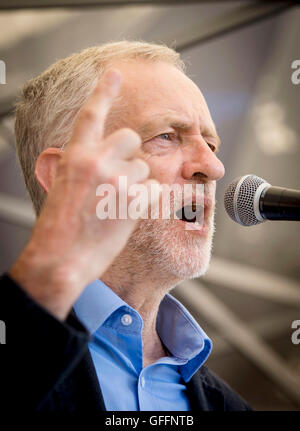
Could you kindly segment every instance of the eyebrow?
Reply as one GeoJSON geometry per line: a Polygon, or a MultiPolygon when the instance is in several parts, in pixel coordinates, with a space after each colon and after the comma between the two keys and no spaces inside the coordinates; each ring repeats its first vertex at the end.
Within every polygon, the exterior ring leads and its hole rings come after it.
{"type": "MultiPolygon", "coordinates": [[[[172,116],[164,116],[156,115],[157,119],[151,120],[145,123],[139,128],[138,133],[143,137],[151,138],[151,133],[154,133],[157,129],[165,127],[171,127],[175,129],[180,129],[184,131],[188,131],[191,127],[193,123],[190,119],[184,119],[172,116]]],[[[201,134],[207,137],[214,138],[217,142],[217,148],[218,150],[221,144],[221,140],[216,131],[215,128],[211,128],[206,126],[203,126],[201,134]]]]}
{"type": "Polygon", "coordinates": [[[145,123],[140,127],[139,132],[142,134],[147,135],[154,131],[155,130],[164,127],[169,127],[178,128],[183,130],[187,130],[191,127],[192,123],[193,122],[172,116],[162,116],[157,114],[154,119],[152,119],[149,121],[145,123]]]}

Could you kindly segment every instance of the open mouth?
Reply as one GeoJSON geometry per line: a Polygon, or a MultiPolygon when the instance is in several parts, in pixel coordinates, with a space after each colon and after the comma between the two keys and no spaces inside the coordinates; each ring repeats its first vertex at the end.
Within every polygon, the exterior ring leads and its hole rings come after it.
{"type": "Polygon", "coordinates": [[[176,211],[176,217],[181,220],[185,222],[190,223],[202,224],[204,220],[204,206],[202,206],[195,203],[197,202],[192,202],[192,203],[183,207],[176,211]]]}

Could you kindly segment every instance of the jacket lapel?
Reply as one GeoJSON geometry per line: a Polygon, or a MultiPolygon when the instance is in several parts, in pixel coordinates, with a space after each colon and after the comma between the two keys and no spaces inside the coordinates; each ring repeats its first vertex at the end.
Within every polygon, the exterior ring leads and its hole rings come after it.
{"type": "MultiPolygon", "coordinates": [[[[48,408],[61,411],[83,411],[87,412],[106,411],[105,404],[96,372],[89,350],[87,350],[80,362],[70,374],[60,383],[57,386],[46,404],[48,408]]],[[[209,370],[203,365],[193,376],[187,384],[187,393],[191,406],[191,410],[197,412],[201,411],[224,410],[224,397],[222,393],[210,380],[209,370]]],[[[69,323],[79,320],[72,309],[68,319],[69,323]]]]}
{"type": "Polygon", "coordinates": [[[190,401],[191,406],[191,410],[195,412],[204,411],[224,411],[224,397],[222,392],[214,385],[207,381],[206,376],[208,372],[206,367],[202,366],[193,376],[187,384],[187,394],[190,401]]]}
{"type": "Polygon", "coordinates": [[[91,356],[89,351],[88,351],[73,372],[60,384],[58,386],[55,391],[54,397],[59,405],[57,409],[64,411],[82,411],[89,412],[104,411],[106,410],[101,390],[91,356]]]}
{"type": "MultiPolygon", "coordinates": [[[[102,411],[106,410],[104,401],[100,386],[96,372],[91,355],[88,349],[87,350],[83,357],[75,368],[62,382],[57,385],[49,402],[53,403],[54,410],[65,411],[90,411],[88,412],[102,411]]],[[[79,321],[73,309],[72,309],[66,321],[73,327],[74,323],[79,321]]]]}

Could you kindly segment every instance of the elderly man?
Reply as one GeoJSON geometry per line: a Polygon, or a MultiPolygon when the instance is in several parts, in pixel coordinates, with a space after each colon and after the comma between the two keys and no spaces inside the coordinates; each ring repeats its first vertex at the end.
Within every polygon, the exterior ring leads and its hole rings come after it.
{"type": "MultiPolygon", "coordinates": [[[[183,62],[175,51],[162,45],[122,41],[88,49],[59,61],[25,86],[16,113],[16,145],[25,180],[38,217],[30,241],[11,269],[2,277],[0,293],[0,318],[6,322],[8,358],[10,362],[8,391],[17,392],[21,407],[39,411],[109,410],[247,410],[251,408],[235,392],[203,365],[211,350],[211,341],[185,308],[168,293],[179,281],[203,275],[209,265],[214,227],[215,183],[224,175],[224,167],[216,155],[220,142],[204,98],[199,89],[185,74],[183,62]],[[96,214],[97,198],[96,191],[99,184],[110,184],[121,194],[117,179],[122,175],[127,178],[129,184],[143,184],[148,188],[159,183],[169,185],[202,184],[204,189],[204,222],[187,229],[195,220],[179,219],[128,218],[99,220],[96,214]]],[[[148,209],[146,200],[139,203],[144,211],[148,209]]]]}

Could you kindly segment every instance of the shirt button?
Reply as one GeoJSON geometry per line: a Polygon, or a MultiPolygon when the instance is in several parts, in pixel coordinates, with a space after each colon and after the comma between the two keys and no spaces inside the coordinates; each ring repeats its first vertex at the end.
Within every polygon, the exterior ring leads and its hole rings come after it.
{"type": "Polygon", "coordinates": [[[125,314],[121,317],[121,321],[124,326],[128,326],[131,325],[132,321],[132,319],[131,315],[127,314],[125,314]]]}
{"type": "Polygon", "coordinates": [[[141,385],[143,389],[145,386],[145,379],[143,375],[141,378],[141,385]]]}

